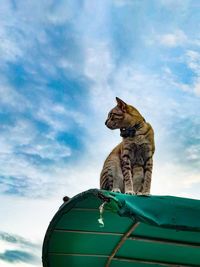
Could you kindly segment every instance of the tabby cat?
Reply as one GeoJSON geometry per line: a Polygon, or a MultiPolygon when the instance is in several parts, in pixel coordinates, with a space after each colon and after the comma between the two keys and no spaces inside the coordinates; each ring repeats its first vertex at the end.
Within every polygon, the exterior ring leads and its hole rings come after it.
{"type": "Polygon", "coordinates": [[[154,139],[154,133],[150,124],[146,122],[137,109],[127,104],[116,96],[117,106],[115,107],[109,112],[108,117],[105,123],[109,129],[120,129],[120,134],[123,138],[122,142],[114,148],[105,161],[100,177],[100,189],[109,190],[115,192],[120,192],[128,194],[146,195],[150,194],[151,178],[152,174],[153,160],[152,158],[155,150],[154,139]]]}

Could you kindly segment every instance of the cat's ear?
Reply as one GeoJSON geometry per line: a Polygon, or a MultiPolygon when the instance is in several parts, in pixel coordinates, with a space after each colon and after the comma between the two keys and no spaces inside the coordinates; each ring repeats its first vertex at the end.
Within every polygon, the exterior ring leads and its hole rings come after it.
{"type": "Polygon", "coordinates": [[[124,113],[125,111],[126,113],[127,105],[124,101],[117,97],[116,96],[117,105],[124,113]]]}

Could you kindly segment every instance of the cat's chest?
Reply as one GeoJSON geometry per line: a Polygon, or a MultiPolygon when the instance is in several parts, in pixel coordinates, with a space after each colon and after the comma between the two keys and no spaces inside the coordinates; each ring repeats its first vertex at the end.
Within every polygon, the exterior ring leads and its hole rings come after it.
{"type": "Polygon", "coordinates": [[[146,159],[148,156],[148,152],[149,148],[147,144],[140,144],[130,143],[128,144],[124,144],[124,151],[121,152],[124,153],[128,153],[130,161],[131,161],[131,165],[143,165],[145,163],[146,159]]]}
{"type": "Polygon", "coordinates": [[[143,164],[144,159],[145,155],[144,150],[144,146],[140,145],[132,144],[130,146],[129,157],[131,161],[132,164],[138,163],[143,164]]]}

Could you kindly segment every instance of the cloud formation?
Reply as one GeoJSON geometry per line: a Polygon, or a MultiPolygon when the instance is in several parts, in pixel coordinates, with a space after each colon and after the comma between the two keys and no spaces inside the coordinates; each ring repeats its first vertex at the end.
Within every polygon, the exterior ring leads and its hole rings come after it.
{"type": "Polygon", "coordinates": [[[181,46],[185,45],[185,44],[187,41],[187,37],[184,33],[183,31],[178,30],[173,33],[169,33],[159,36],[158,40],[160,41],[161,45],[163,45],[169,47],[174,47],[181,46]]]}
{"type": "MultiPolygon", "coordinates": [[[[148,22],[144,12],[150,12],[150,5],[144,2],[118,1],[97,1],[94,6],[91,1],[86,1],[82,4],[69,1],[56,4],[52,1],[46,1],[41,4],[21,1],[19,2],[4,2],[4,13],[0,33],[4,42],[1,47],[5,52],[1,62],[2,76],[0,89],[1,93],[1,111],[0,115],[2,132],[0,140],[2,149],[1,160],[1,177],[2,193],[29,196],[51,194],[52,188],[58,188],[72,178],[66,174],[72,172],[74,161],[85,162],[90,165],[86,157],[92,153],[88,139],[92,137],[93,143],[100,155],[109,149],[97,146],[103,139],[105,143],[107,133],[103,128],[103,122],[107,112],[111,107],[116,95],[120,96],[140,109],[151,122],[159,135],[157,140],[160,145],[160,151],[165,148],[167,155],[174,153],[170,146],[165,147],[164,140],[173,140],[176,131],[171,126],[177,123],[188,121],[193,124],[192,116],[198,112],[193,106],[198,102],[199,89],[198,49],[198,37],[186,27],[181,28],[179,24],[180,20],[188,20],[192,11],[192,4],[186,3],[176,3],[176,7],[182,5],[182,13],[177,16],[176,23],[170,20],[170,12],[178,13],[173,3],[169,1],[155,1],[154,5],[157,9],[148,22]],[[186,110],[190,110],[189,114],[182,119],[182,115],[186,110]],[[163,8],[166,13],[165,19],[161,15],[163,8]],[[29,9],[33,13],[32,17],[27,16],[29,9]],[[55,183],[55,176],[60,178],[55,183]],[[186,104],[181,106],[183,99],[186,104]],[[135,15],[139,9],[139,16],[135,15]],[[134,26],[128,22],[132,21],[134,26]],[[160,53],[155,55],[156,51],[160,53]]],[[[185,154],[198,150],[198,140],[194,139],[194,145],[185,148],[185,154]]],[[[178,143],[180,149],[183,149],[183,137],[178,143]]],[[[195,21],[195,17],[191,17],[191,23],[195,21]]],[[[195,156],[185,156],[191,160],[195,156]]],[[[96,157],[98,163],[100,158],[96,157]]]]}
{"type": "Polygon", "coordinates": [[[41,247],[40,245],[33,243],[28,240],[17,235],[10,234],[5,232],[0,232],[0,261],[6,262],[12,264],[12,265],[18,263],[24,263],[36,265],[38,266],[39,265],[41,261],[39,256],[41,247]]]}
{"type": "Polygon", "coordinates": [[[20,262],[31,263],[35,263],[39,262],[38,258],[30,253],[22,251],[16,250],[7,250],[3,253],[0,253],[0,259],[4,261],[6,261],[12,263],[20,262]]]}

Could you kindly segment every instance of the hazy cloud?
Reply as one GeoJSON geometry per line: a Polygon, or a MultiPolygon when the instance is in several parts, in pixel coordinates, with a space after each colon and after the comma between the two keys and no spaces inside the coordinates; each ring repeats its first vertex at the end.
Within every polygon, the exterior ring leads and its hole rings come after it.
{"type": "Polygon", "coordinates": [[[187,41],[187,37],[183,31],[179,30],[178,30],[173,33],[169,33],[165,34],[159,36],[158,39],[161,44],[165,46],[172,47],[183,46],[185,45],[187,41]]]}
{"type": "Polygon", "coordinates": [[[39,257],[37,257],[31,253],[25,252],[26,251],[12,250],[7,250],[3,253],[0,253],[0,259],[14,264],[14,263],[18,262],[33,263],[39,263],[40,261],[39,257]]]}
{"type": "Polygon", "coordinates": [[[4,232],[0,232],[0,260],[6,262],[13,264],[18,263],[28,263],[36,265],[38,265],[41,261],[39,254],[41,249],[41,245],[33,243],[20,236],[11,234],[4,232]]]}

